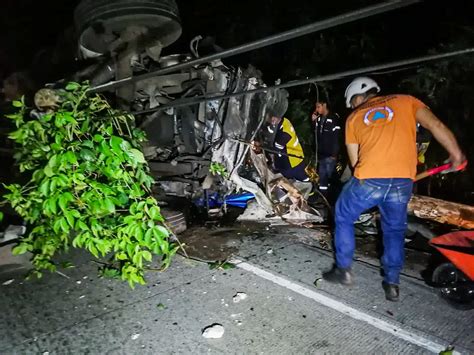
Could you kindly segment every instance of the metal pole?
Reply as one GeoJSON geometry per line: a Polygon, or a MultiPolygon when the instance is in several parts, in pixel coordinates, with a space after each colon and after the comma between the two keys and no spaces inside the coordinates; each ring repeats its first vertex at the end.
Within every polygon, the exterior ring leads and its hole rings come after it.
{"type": "Polygon", "coordinates": [[[289,40],[326,29],[358,20],[411,5],[422,1],[420,0],[392,0],[350,12],[334,17],[320,21],[258,40],[207,56],[161,69],[148,73],[127,78],[96,86],[89,90],[93,93],[115,89],[118,87],[139,81],[185,69],[202,64],[244,53],[289,40]]]}
{"type": "Polygon", "coordinates": [[[274,89],[288,88],[313,83],[335,80],[381,70],[432,61],[439,60],[461,55],[474,53],[474,47],[462,50],[439,54],[431,55],[398,61],[351,70],[327,75],[323,75],[301,80],[292,81],[278,85],[263,87],[251,90],[222,95],[204,95],[186,99],[178,99],[169,104],[164,105],[153,109],[131,112],[131,114],[137,115],[146,114],[174,107],[179,107],[193,105],[208,101],[221,100],[244,95],[265,92],[274,89]]]}

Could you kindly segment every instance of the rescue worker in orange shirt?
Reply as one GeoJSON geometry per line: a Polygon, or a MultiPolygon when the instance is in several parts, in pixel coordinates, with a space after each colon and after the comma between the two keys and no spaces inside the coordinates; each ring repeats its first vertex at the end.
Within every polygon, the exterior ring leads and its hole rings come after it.
{"type": "Polygon", "coordinates": [[[346,106],[354,110],[346,120],[346,145],[350,162],[354,170],[354,175],[344,187],[337,201],[335,211],[335,264],[330,271],[323,273],[323,278],[328,281],[348,285],[353,284],[353,275],[351,269],[355,248],[354,223],[362,212],[377,205],[380,211],[384,250],[381,262],[384,273],[383,287],[386,299],[392,301],[399,301],[399,280],[404,261],[404,241],[407,222],[407,206],[411,196],[417,165],[416,127],[417,123],[431,132],[433,136],[448,152],[454,168],[459,167],[465,158],[453,134],[430,110],[427,106],[417,99],[408,95],[399,95],[377,96],[381,89],[375,81],[367,77],[360,77],[353,80],[345,91],[346,106]]]}

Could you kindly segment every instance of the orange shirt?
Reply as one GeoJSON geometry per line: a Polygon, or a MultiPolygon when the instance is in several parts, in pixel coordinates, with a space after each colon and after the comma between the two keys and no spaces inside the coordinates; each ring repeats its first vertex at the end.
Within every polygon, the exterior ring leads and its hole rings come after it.
{"type": "Polygon", "coordinates": [[[391,95],[387,96],[379,96],[372,98],[356,109],[348,118],[346,122],[346,144],[359,144],[358,162],[356,166],[354,176],[360,179],[379,178],[409,178],[414,179],[416,175],[417,158],[416,137],[416,112],[419,108],[426,107],[420,100],[408,95],[391,95]]]}

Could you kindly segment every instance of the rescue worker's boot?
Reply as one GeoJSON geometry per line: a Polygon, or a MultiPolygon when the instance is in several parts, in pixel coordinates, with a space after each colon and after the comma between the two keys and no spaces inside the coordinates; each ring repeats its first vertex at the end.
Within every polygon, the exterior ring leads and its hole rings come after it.
{"type": "Polygon", "coordinates": [[[399,299],[399,286],[394,284],[390,284],[383,282],[382,284],[385,294],[386,299],[393,302],[397,302],[399,299]]]}
{"type": "Polygon", "coordinates": [[[323,273],[323,279],[329,282],[342,284],[348,286],[353,284],[353,276],[351,270],[352,269],[346,269],[338,268],[335,264],[332,269],[329,271],[323,273]]]}

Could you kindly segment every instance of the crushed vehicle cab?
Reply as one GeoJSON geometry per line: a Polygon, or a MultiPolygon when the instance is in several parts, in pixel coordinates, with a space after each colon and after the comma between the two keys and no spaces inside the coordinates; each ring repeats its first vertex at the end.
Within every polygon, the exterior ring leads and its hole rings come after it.
{"type": "MultiPolygon", "coordinates": [[[[285,112],[288,106],[287,93],[283,90],[274,89],[256,93],[236,94],[265,87],[259,71],[252,67],[245,69],[226,66],[221,60],[194,66],[188,69],[155,76],[118,87],[114,93],[116,103],[126,110],[145,113],[137,116],[138,125],[147,133],[148,139],[144,152],[157,183],[157,194],[190,198],[202,198],[207,190],[217,191],[222,197],[240,189],[253,193],[260,206],[268,213],[273,213],[274,207],[269,189],[262,185],[262,179],[256,174],[250,174],[243,167],[249,154],[249,145],[261,131],[269,113],[276,110],[285,112]],[[218,164],[226,174],[225,179],[213,176],[210,172],[211,164],[218,164]],[[193,104],[177,105],[182,101],[193,97],[202,98],[193,104]],[[234,97],[219,98],[236,92],[234,97]],[[203,96],[211,98],[203,101],[203,96]]],[[[190,54],[175,54],[162,56],[162,50],[180,37],[181,29],[178,7],[175,0],[81,0],[75,11],[75,25],[77,34],[79,55],[82,59],[93,60],[93,64],[75,75],[74,80],[89,80],[92,87],[169,67],[198,58],[200,37],[196,37],[190,44],[190,54]]]]}

